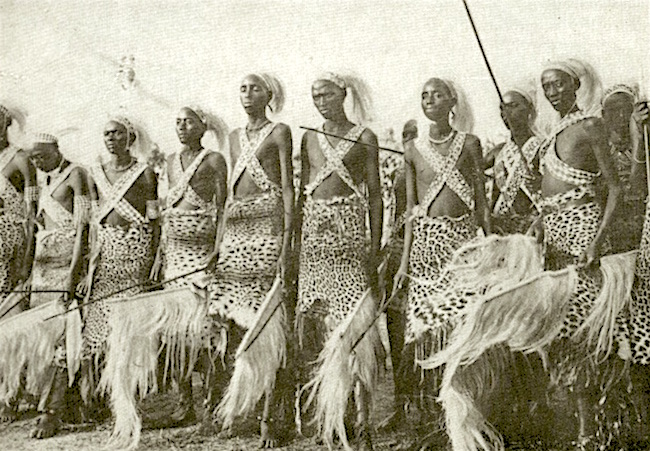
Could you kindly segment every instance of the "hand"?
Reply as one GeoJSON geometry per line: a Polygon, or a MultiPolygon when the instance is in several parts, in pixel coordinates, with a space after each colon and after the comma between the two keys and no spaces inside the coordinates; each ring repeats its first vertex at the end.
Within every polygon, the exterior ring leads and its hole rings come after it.
{"type": "Polygon", "coordinates": [[[635,123],[640,127],[648,123],[649,112],[648,101],[644,101],[642,102],[638,102],[635,106],[635,108],[632,114],[632,119],[633,117],[635,123]]]}
{"type": "Polygon", "coordinates": [[[405,287],[408,281],[408,265],[402,264],[398,270],[394,278],[393,288],[391,296],[395,295],[398,291],[405,287]]]}
{"type": "Polygon", "coordinates": [[[577,266],[580,268],[587,268],[593,265],[597,265],[599,261],[599,256],[598,245],[595,243],[593,243],[579,256],[577,266]]]}
{"type": "Polygon", "coordinates": [[[71,303],[75,296],[77,290],[77,286],[74,282],[74,279],[72,275],[68,275],[65,280],[63,285],[68,292],[64,295],[64,303],[66,307],[71,303]]]}
{"type": "Polygon", "coordinates": [[[31,273],[31,267],[27,265],[23,265],[20,270],[19,272],[18,279],[20,282],[26,282],[29,280],[31,273]]]}
{"type": "Polygon", "coordinates": [[[90,276],[88,275],[77,285],[76,289],[76,293],[77,297],[82,298],[84,298],[90,290],[90,287],[92,282],[90,276]]]}

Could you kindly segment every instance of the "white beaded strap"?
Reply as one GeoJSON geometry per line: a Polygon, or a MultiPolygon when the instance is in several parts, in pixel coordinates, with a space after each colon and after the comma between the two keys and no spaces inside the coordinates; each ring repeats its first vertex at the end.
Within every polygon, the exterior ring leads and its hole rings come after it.
{"type": "Polygon", "coordinates": [[[83,195],[75,195],[73,201],[73,222],[75,226],[88,223],[90,219],[91,202],[87,196],[83,195]]]}
{"type": "Polygon", "coordinates": [[[38,185],[33,185],[35,186],[28,186],[25,188],[24,197],[26,202],[37,202],[39,198],[39,195],[40,191],[38,185]]]}

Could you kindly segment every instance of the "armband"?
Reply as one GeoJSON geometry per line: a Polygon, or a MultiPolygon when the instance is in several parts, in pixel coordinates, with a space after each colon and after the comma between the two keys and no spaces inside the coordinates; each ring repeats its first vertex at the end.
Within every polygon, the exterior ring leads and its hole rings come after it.
{"type": "Polygon", "coordinates": [[[39,188],[36,184],[35,186],[28,186],[25,188],[24,197],[26,202],[37,202],[39,198],[39,192],[40,192],[39,188]]]}
{"type": "Polygon", "coordinates": [[[89,222],[90,217],[91,203],[87,196],[81,195],[76,195],[73,200],[73,223],[77,226],[81,224],[85,224],[89,222]]]}

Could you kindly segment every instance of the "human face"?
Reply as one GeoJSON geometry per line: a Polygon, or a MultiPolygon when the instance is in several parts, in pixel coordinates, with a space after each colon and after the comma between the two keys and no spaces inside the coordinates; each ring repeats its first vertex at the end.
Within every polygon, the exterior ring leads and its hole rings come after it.
{"type": "Polygon", "coordinates": [[[205,132],[206,128],[194,111],[189,108],[182,108],[176,118],[176,130],[179,140],[182,144],[199,143],[205,132]]]}
{"type": "Polygon", "coordinates": [[[449,120],[449,114],[456,102],[456,100],[452,95],[447,85],[440,79],[433,78],[425,83],[422,90],[421,99],[421,105],[424,113],[427,118],[434,122],[443,122],[449,120]]]}
{"type": "Polygon", "coordinates": [[[257,75],[249,75],[243,79],[240,86],[240,99],[243,107],[247,114],[264,114],[267,106],[271,99],[271,93],[266,89],[263,81],[257,75]]]}
{"type": "Polygon", "coordinates": [[[630,119],[634,109],[634,100],[626,93],[619,92],[609,96],[604,103],[602,110],[602,117],[609,132],[614,134],[623,139],[629,138],[629,129],[630,119]]]}
{"type": "Polygon", "coordinates": [[[46,143],[35,143],[33,147],[28,151],[28,155],[33,164],[39,169],[46,172],[54,170],[61,162],[62,156],[60,153],[56,144],[46,143]]]}
{"type": "Polygon", "coordinates": [[[554,109],[559,112],[562,116],[568,114],[575,105],[576,97],[576,92],[579,86],[574,78],[570,75],[562,71],[554,69],[549,69],[542,73],[541,81],[545,96],[554,109]]]}
{"type": "Polygon", "coordinates": [[[503,101],[500,106],[501,116],[504,123],[511,131],[520,130],[529,126],[529,121],[532,115],[532,107],[528,101],[520,94],[516,92],[508,91],[503,96],[503,101]]]}
{"type": "Polygon", "coordinates": [[[312,86],[312,96],[314,104],[321,115],[327,120],[334,120],[337,118],[344,116],[344,103],[346,95],[345,91],[335,84],[326,80],[317,80],[312,86]]]}
{"type": "Polygon", "coordinates": [[[119,155],[128,153],[129,139],[129,134],[125,126],[119,123],[113,121],[109,121],[104,130],[104,139],[105,145],[109,153],[113,155],[119,155]]]}

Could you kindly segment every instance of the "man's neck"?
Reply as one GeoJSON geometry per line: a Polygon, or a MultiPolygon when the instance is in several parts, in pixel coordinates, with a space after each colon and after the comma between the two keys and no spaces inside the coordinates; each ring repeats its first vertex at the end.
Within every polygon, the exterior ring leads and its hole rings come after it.
{"type": "Polygon", "coordinates": [[[447,137],[453,130],[451,126],[448,121],[431,121],[429,128],[429,136],[434,139],[441,139],[447,137]]]}
{"type": "Polygon", "coordinates": [[[129,152],[122,154],[116,154],[112,155],[111,161],[113,166],[113,168],[119,168],[127,165],[132,162],[132,157],[129,152]]]}
{"type": "Polygon", "coordinates": [[[561,118],[563,119],[569,115],[580,111],[577,105],[577,104],[574,103],[572,107],[566,112],[563,114],[564,113],[560,113],[561,118]]]}
{"type": "Polygon", "coordinates": [[[246,127],[247,131],[255,131],[260,129],[266,125],[269,121],[264,111],[256,113],[252,113],[248,115],[248,122],[246,127]]]}
{"type": "Polygon", "coordinates": [[[341,130],[349,129],[350,127],[354,125],[352,122],[350,122],[345,114],[325,120],[324,125],[325,130],[327,130],[331,132],[335,132],[341,130]]]}
{"type": "Polygon", "coordinates": [[[200,141],[196,141],[198,142],[187,143],[183,145],[181,152],[184,153],[198,153],[202,148],[200,141]]]}

